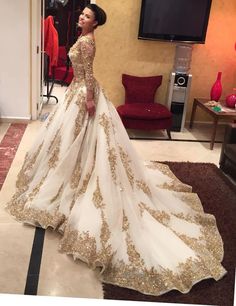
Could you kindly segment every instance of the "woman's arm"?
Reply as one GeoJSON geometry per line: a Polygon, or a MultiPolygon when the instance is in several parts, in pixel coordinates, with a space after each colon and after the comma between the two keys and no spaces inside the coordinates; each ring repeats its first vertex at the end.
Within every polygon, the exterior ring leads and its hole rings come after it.
{"type": "Polygon", "coordinates": [[[81,41],[81,49],[83,62],[84,66],[85,76],[85,83],[87,91],[86,104],[87,109],[88,113],[92,116],[95,112],[94,91],[94,82],[95,84],[93,73],[93,62],[95,54],[95,48],[94,43],[88,40],[89,41],[85,40],[81,41]]]}

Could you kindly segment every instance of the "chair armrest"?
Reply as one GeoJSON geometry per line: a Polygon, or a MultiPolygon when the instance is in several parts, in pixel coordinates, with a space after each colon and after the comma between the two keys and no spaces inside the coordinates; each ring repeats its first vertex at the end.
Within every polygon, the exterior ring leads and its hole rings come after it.
{"type": "Polygon", "coordinates": [[[223,170],[224,167],[225,161],[226,160],[225,149],[228,143],[229,144],[236,143],[236,123],[228,123],[225,128],[224,138],[223,141],[221,149],[220,159],[219,162],[220,166],[223,170]]]}
{"type": "Polygon", "coordinates": [[[227,124],[226,127],[225,131],[223,144],[226,145],[224,144],[232,143],[236,143],[236,123],[230,123],[232,124],[227,124]]]}

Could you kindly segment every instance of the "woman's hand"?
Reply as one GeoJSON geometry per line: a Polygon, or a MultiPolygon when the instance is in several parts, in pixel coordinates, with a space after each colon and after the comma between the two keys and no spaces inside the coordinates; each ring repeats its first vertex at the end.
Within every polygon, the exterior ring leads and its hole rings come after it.
{"type": "Polygon", "coordinates": [[[95,104],[93,99],[89,100],[86,101],[86,106],[89,116],[93,116],[95,112],[95,104]]]}

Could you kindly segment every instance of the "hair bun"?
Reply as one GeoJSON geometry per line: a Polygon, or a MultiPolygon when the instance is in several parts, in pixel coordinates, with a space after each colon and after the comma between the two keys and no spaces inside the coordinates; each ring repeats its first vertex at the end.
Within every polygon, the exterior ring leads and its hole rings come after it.
{"type": "Polygon", "coordinates": [[[100,26],[106,23],[107,17],[105,12],[102,8],[95,4],[89,4],[85,7],[87,7],[93,11],[95,16],[95,20],[98,22],[98,26],[100,26]]]}

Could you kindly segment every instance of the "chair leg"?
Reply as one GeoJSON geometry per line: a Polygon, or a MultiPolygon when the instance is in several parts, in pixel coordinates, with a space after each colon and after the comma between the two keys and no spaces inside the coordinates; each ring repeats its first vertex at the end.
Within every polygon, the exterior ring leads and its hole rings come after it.
{"type": "Polygon", "coordinates": [[[171,140],[172,138],[171,139],[171,134],[170,129],[165,130],[167,131],[168,138],[171,140]]]}

